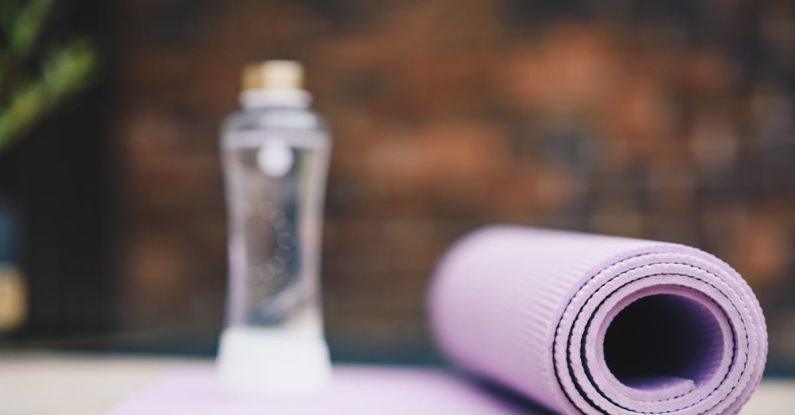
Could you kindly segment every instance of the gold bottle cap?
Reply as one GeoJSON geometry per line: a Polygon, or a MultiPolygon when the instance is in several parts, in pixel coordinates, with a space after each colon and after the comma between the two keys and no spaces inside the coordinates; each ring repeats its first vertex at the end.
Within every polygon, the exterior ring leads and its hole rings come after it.
{"type": "Polygon", "coordinates": [[[303,68],[301,64],[295,61],[283,60],[270,60],[264,62],[246,65],[242,74],[242,85],[244,91],[268,89],[289,90],[302,89],[303,85],[303,68]]]}

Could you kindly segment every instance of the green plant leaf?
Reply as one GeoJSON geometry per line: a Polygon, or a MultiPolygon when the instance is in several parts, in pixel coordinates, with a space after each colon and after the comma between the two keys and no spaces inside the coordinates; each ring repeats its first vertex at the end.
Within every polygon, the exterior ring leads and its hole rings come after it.
{"type": "Polygon", "coordinates": [[[36,122],[65,98],[85,86],[88,82],[95,65],[96,56],[86,42],[77,40],[52,53],[45,63],[41,77],[23,84],[15,90],[6,106],[0,109],[0,151],[2,151],[25,133],[31,129],[36,122]]]}

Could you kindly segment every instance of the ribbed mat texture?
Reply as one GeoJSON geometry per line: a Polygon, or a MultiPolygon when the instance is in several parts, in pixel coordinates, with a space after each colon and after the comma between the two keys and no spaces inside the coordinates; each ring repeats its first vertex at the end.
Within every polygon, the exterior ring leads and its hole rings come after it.
{"type": "Polygon", "coordinates": [[[737,414],[760,381],[767,355],[767,333],[762,311],[751,289],[729,265],[704,251],[677,244],[511,226],[494,226],[475,231],[454,245],[441,259],[432,282],[428,300],[431,329],[443,353],[466,370],[506,386],[555,411],[568,414],[737,414]]]}

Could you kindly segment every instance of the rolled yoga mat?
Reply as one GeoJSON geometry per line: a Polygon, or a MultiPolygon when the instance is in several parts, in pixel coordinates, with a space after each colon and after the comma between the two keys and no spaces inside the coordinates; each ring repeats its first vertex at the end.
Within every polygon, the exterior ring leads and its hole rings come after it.
{"type": "Polygon", "coordinates": [[[764,318],[758,302],[748,285],[730,266],[706,252],[679,244],[509,226],[495,226],[476,231],[455,244],[441,259],[432,282],[428,300],[431,329],[443,353],[466,370],[514,390],[558,413],[575,414],[736,414],[759,383],[766,360],[767,338],[764,318]]]}

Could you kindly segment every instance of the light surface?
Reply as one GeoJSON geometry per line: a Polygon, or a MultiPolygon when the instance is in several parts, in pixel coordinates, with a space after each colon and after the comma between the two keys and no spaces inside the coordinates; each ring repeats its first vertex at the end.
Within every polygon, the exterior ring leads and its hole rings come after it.
{"type": "MultiPolygon", "coordinates": [[[[0,356],[0,415],[103,414],[123,400],[133,396],[176,367],[193,367],[203,370],[209,369],[213,363],[208,360],[163,359],[122,356],[70,355],[56,354],[25,354],[7,353],[0,356]]],[[[753,415],[788,415],[795,406],[795,380],[764,380],[741,413],[753,415]]]]}

